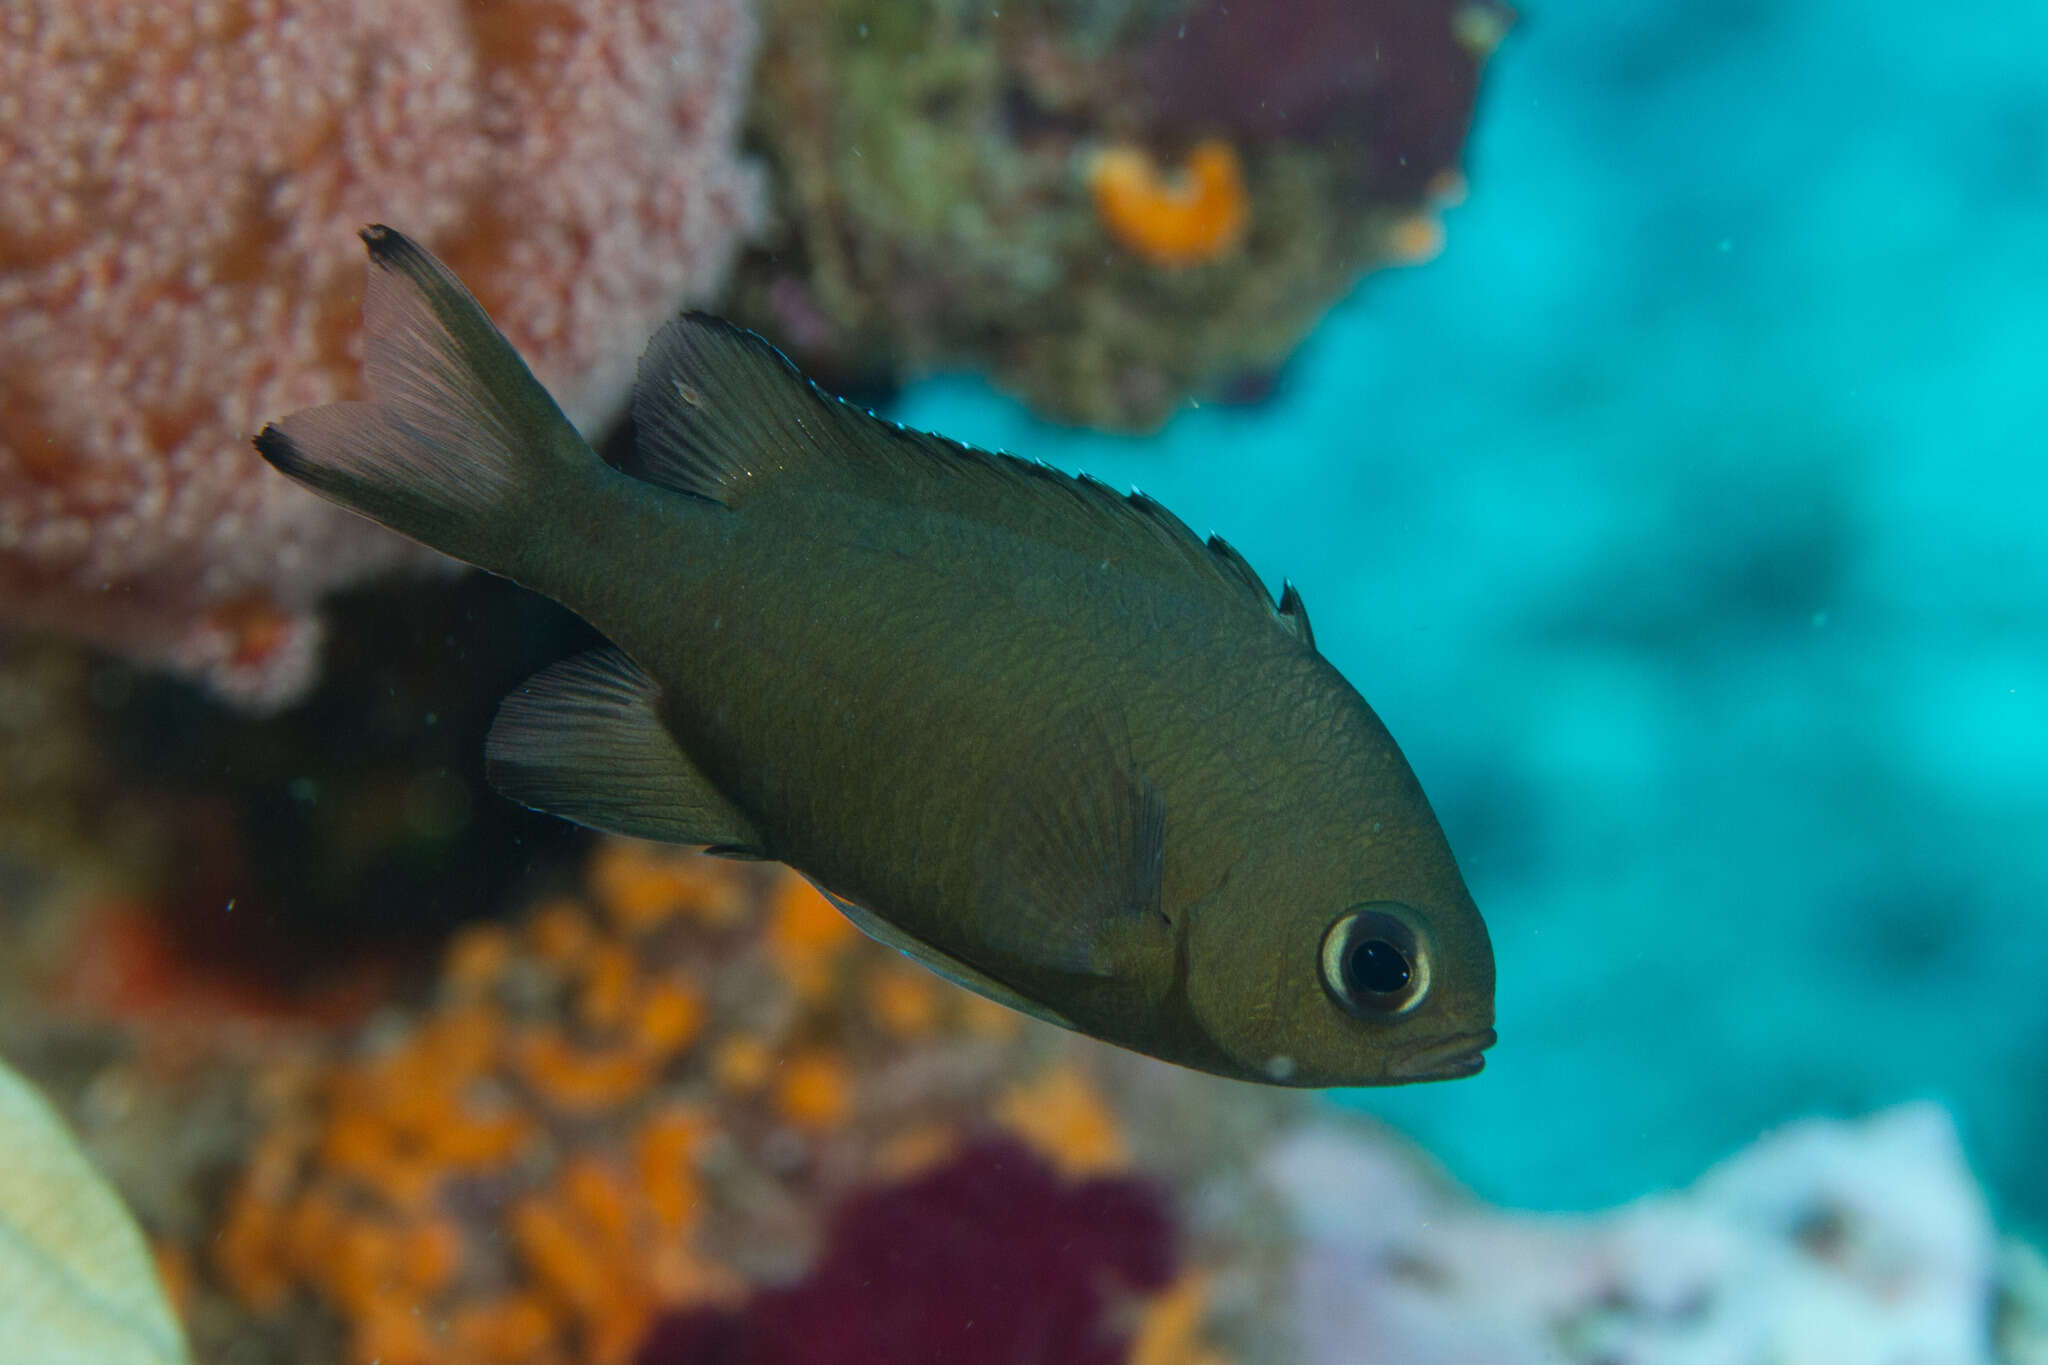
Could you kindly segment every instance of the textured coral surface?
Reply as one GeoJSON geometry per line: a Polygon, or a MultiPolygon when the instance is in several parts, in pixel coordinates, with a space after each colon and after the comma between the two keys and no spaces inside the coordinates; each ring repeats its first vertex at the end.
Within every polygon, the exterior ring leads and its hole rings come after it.
{"type": "Polygon", "coordinates": [[[711,294],[759,206],[758,176],[735,154],[734,127],[755,39],[749,8],[738,0],[514,0],[486,5],[406,0],[27,0],[0,13],[0,621],[44,625],[204,677],[227,694],[263,705],[294,695],[316,666],[315,602],[327,587],[427,555],[271,476],[247,445],[264,419],[356,393],[361,224],[386,219],[424,240],[456,267],[580,424],[600,424],[616,407],[646,334],[679,303],[711,294]]]}

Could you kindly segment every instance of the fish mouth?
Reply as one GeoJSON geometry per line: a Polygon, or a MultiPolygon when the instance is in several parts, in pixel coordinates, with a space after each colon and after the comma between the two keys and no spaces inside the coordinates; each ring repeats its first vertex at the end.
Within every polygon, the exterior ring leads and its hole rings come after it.
{"type": "Polygon", "coordinates": [[[1483,1052],[1497,1041],[1495,1029],[1487,1029],[1461,1034],[1428,1044],[1397,1059],[1390,1068],[1391,1078],[1402,1081],[1423,1081],[1458,1078],[1478,1073],[1484,1066],[1483,1052]]]}

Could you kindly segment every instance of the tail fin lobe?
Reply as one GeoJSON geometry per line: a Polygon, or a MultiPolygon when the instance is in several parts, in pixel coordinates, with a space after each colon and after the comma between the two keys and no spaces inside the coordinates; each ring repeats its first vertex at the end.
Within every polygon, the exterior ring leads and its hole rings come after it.
{"type": "Polygon", "coordinates": [[[550,486],[598,467],[597,458],[463,284],[434,257],[393,229],[375,225],[362,231],[371,262],[364,302],[366,379],[371,399],[304,410],[265,427],[255,447],[280,472],[345,506],[430,546],[495,571],[509,572],[547,505],[550,486]]]}

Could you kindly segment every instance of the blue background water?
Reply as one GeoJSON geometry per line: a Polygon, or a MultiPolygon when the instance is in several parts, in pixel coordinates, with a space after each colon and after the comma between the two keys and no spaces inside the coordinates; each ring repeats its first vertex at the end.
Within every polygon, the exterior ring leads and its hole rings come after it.
{"type": "Polygon", "coordinates": [[[2048,1227],[2048,275],[2048,5],[1972,0],[1939,6],[1854,0],[1633,7],[1554,0],[1534,9],[1494,62],[1469,162],[1473,198],[1450,216],[1447,255],[1422,269],[1375,275],[1305,345],[1276,400],[1255,410],[1191,410],[1154,441],[1122,441],[1044,427],[972,380],[936,380],[905,396],[899,419],[1145,487],[1198,528],[1223,530],[1269,578],[1302,585],[1323,650],[1374,701],[1430,790],[1496,938],[1501,1042],[1478,1080],[1341,1097],[1411,1130],[1485,1196],[1531,1206],[1593,1206],[1680,1181],[1778,1120],[1932,1094],[1949,1102],[2008,1215],[2048,1227]]]}

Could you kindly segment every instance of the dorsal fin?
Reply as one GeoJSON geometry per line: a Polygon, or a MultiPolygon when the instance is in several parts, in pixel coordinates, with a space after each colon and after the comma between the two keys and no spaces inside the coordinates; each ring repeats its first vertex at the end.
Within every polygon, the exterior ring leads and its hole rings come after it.
{"type": "Polygon", "coordinates": [[[637,448],[628,472],[651,483],[732,506],[745,499],[753,479],[773,476],[789,465],[829,460],[830,400],[813,386],[783,355],[754,334],[710,315],[691,313],[672,320],[656,332],[640,360],[633,398],[637,448]]]}
{"type": "Polygon", "coordinates": [[[676,491],[737,508],[753,498],[841,490],[994,525],[1150,576],[1282,619],[1271,595],[1250,565],[1220,537],[1204,541],[1159,502],[1141,493],[1124,494],[1096,479],[901,427],[823,392],[766,340],[719,318],[692,312],[670,322],[657,333],[641,361],[633,405],[638,445],[627,472],[676,491]]]}
{"type": "Polygon", "coordinates": [[[1283,580],[1283,590],[1278,607],[1278,612],[1284,624],[1308,647],[1314,648],[1313,634],[1303,598],[1292,582],[1283,580]]]}
{"type": "Polygon", "coordinates": [[[1239,580],[1246,590],[1255,593],[1270,603],[1271,599],[1264,584],[1255,571],[1239,552],[1220,536],[1212,533],[1206,543],[1206,548],[1217,561],[1223,571],[1239,580]]]}

